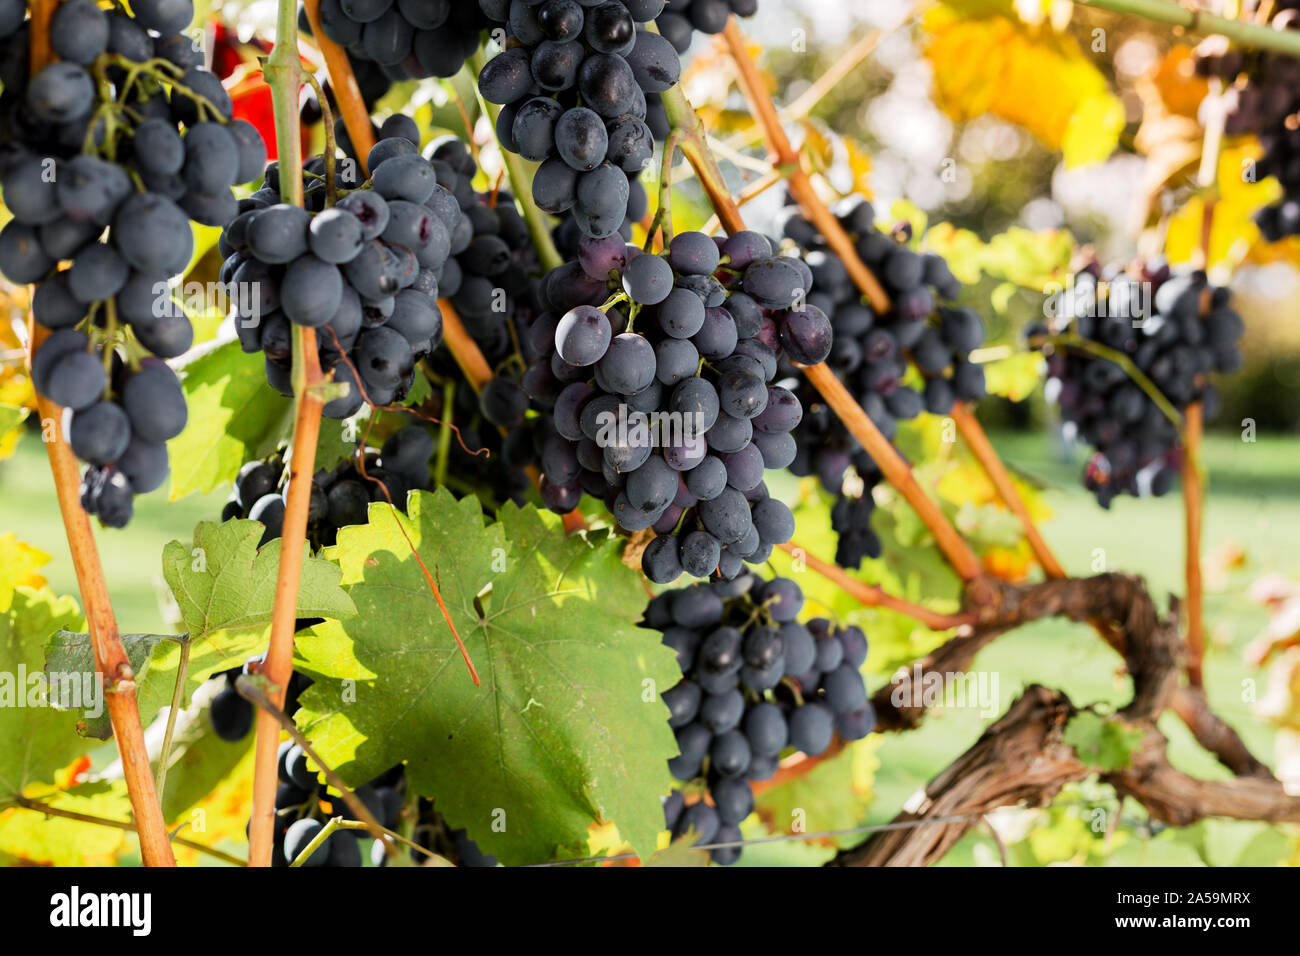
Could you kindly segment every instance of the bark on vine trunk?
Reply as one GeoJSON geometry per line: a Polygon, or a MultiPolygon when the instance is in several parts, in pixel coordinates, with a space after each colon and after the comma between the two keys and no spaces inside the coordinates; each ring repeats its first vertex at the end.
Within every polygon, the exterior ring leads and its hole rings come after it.
{"type": "MultiPolygon", "coordinates": [[[[1112,718],[1143,735],[1126,768],[1097,775],[1121,796],[1136,799],[1155,820],[1182,827],[1211,816],[1278,822],[1300,821],[1300,797],[1288,794],[1231,730],[1210,709],[1202,691],[1178,685],[1184,659],[1175,610],[1160,616],[1141,578],[1106,573],[1092,578],[1055,580],[1022,588],[986,581],[970,600],[979,623],[921,660],[919,676],[965,671],[978,651],[1007,630],[1044,617],[1062,617],[1097,627],[1124,658],[1135,689],[1130,703],[1112,718]],[[1165,739],[1155,724],[1167,707],[1177,711],[1201,742],[1239,775],[1233,780],[1199,780],[1169,765],[1165,739]]],[[[1002,806],[1045,806],[1067,785],[1097,773],[1064,741],[1064,728],[1076,710],[1066,694],[1033,684],[972,747],[938,775],[894,822],[908,825],[881,832],[860,846],[839,853],[829,866],[922,866],[939,860],[987,813],[1002,806]]],[[[875,696],[882,729],[908,729],[919,724],[926,710],[912,694],[919,671],[907,669],[875,696]]]]}

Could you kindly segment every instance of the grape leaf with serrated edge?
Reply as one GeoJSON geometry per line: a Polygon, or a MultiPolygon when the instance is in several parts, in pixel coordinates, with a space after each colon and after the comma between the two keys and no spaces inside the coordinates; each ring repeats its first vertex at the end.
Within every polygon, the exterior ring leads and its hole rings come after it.
{"type": "Polygon", "coordinates": [[[338,562],[359,615],[345,622],[326,623],[299,637],[297,666],[316,680],[302,697],[298,720],[324,759],[354,786],[404,760],[415,791],[434,798],[442,815],[506,864],[537,862],[585,844],[586,830],[595,820],[610,820],[642,856],[652,851],[663,821],[659,797],[671,787],[666,763],[677,751],[659,694],[679,677],[674,657],[655,633],[636,626],[646,599],[638,576],[620,563],[616,539],[564,535],[558,518],[508,504],[498,523],[486,524],[477,499],[456,500],[442,491],[410,495],[408,519],[386,504],[372,504],[369,525],[345,528],[326,556],[338,562]],[[437,582],[445,605],[483,680],[474,687],[459,650],[398,521],[437,582]]]}

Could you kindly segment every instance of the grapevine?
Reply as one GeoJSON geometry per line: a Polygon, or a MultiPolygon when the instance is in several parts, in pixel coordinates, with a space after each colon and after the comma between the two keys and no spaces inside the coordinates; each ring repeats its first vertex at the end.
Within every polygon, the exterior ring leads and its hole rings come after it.
{"type": "MultiPolygon", "coordinates": [[[[161,868],[201,853],[214,862],[276,868],[474,867],[665,861],[734,866],[787,837],[831,865],[930,865],[987,825],[1003,863],[1012,859],[993,811],[1068,812],[1068,796],[1127,803],[1146,818],[1125,839],[1217,817],[1276,824],[1300,821],[1300,801],[1211,704],[1223,649],[1207,638],[1220,607],[1205,598],[1226,572],[1202,567],[1207,448],[1251,369],[1260,308],[1233,269],[1287,261],[1298,233],[1294,67],[1299,62],[1293,3],[1232,17],[1161,0],[1094,0],[1031,24],[1030,12],[912,6],[902,21],[847,40],[820,73],[787,97],[743,33],[745,20],[796,15],[753,0],[276,0],[275,22],[194,41],[191,0],[0,0],[0,270],[23,314],[19,362],[0,365],[0,457],[26,428],[45,444],[81,602],[59,596],[35,570],[34,548],[0,535],[0,672],[82,673],[106,696],[107,717],[56,687],[38,717],[0,706],[0,731],[31,743],[20,761],[0,752],[0,821],[44,814],[45,824],[103,830],[139,844],[139,861],[161,868]],[[1132,218],[1122,267],[1061,229],[1010,227],[995,237],[870,193],[875,158],[848,115],[840,87],[896,70],[913,41],[931,59],[929,93],[967,137],[958,152],[1000,149],[1012,124],[1070,167],[1110,122],[1110,153],[1141,152],[1156,167],[1145,118],[1137,136],[1122,134],[1127,106],[1180,117],[1201,134],[1201,177],[1148,174],[1147,216],[1132,218]],[[899,779],[892,740],[919,727],[956,686],[978,687],[977,655],[1006,633],[1050,620],[1085,625],[1118,658],[1108,704],[1080,704],[1029,679],[1009,702],[994,691],[974,742],[899,809],[867,806],[899,779]],[[1061,448],[1087,449],[1081,484],[1112,520],[1182,484],[1185,590],[1164,606],[1139,575],[1087,562],[1045,526],[1044,497],[1029,471],[1000,456],[993,416],[1027,409],[1060,422],[1061,448]],[[172,631],[121,635],[108,582],[117,578],[117,544],[157,519],[160,488],[218,495],[194,528],[178,527],[161,556],[172,631]],[[1078,83],[1047,122],[942,59],[956,46],[997,43],[996,70],[1028,51],[1069,64],[1078,83]],[[1159,48],[1170,64],[1134,82],[1131,49],[1106,60],[1109,77],[1077,45],[1084,29],[1122,15],[1209,35],[1197,51],[1159,48]],[[1194,778],[1169,754],[1165,710],[1228,771],[1194,778]],[[1224,180],[1227,154],[1256,155],[1247,186],[1224,180]],[[211,811],[221,832],[179,834],[211,811]],[[1226,252],[1215,230],[1248,229],[1226,252]],[[1227,107],[1228,145],[1210,107],[1227,107]]],[[[892,94],[878,90],[863,116],[882,155],[880,182],[902,169],[881,121],[892,94]]],[[[49,863],[0,829],[0,858],[49,863]]],[[[1117,816],[1080,856],[1110,853],[1117,816]]],[[[1042,849],[1017,835],[1019,860],[1042,849]]]]}

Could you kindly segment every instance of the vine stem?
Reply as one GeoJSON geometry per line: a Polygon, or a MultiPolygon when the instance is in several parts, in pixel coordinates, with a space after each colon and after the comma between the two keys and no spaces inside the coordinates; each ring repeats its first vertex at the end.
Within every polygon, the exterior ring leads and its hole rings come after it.
{"type": "MultiPolygon", "coordinates": [[[[521,157],[499,145],[499,152],[510,180],[515,200],[523,210],[524,218],[543,269],[549,271],[563,264],[563,260],[553,241],[547,216],[537,205],[532,197],[531,182],[521,157]]],[[[465,69],[472,71],[471,80],[480,108],[489,120],[495,133],[500,107],[488,103],[478,91],[477,78],[487,60],[481,46],[466,63],[465,69]]]]}
{"type": "Polygon", "coordinates": [[[1127,354],[1090,339],[1085,338],[1073,332],[1047,336],[1043,340],[1057,347],[1070,348],[1110,361],[1121,368],[1131,380],[1143,391],[1178,430],[1182,431],[1185,423],[1183,417],[1168,399],[1150,379],[1132,360],[1127,354]]]}
{"type": "MultiPolygon", "coordinates": [[[[736,205],[741,208],[772,187],[783,181],[784,177],[778,172],[772,171],[747,185],[736,197],[736,205]]],[[[720,226],[719,217],[715,213],[699,231],[711,236],[720,226]]]]}
{"type": "MultiPolygon", "coordinates": [[[[273,689],[264,677],[252,678],[242,675],[236,681],[235,688],[240,695],[258,707],[259,715],[265,714],[286,731],[310,759],[319,766],[329,784],[339,791],[344,802],[363,824],[376,838],[384,840],[384,829],[373,814],[332,768],[321,759],[308,740],[298,729],[291,718],[283,712],[282,705],[272,700],[268,691],[273,689]]],[[[391,856],[394,845],[385,839],[385,844],[391,856]]]]}
{"type": "Polygon", "coordinates": [[[745,224],[708,144],[702,121],[689,102],[679,82],[660,95],[670,124],[678,134],[677,146],[689,162],[723,228],[730,234],[745,230],[745,224]]]}
{"type": "MultiPolygon", "coordinates": [[[[142,856],[146,866],[175,866],[144,737],[137,701],[135,677],[121,639],[90,522],[80,503],[80,478],[78,464],[64,436],[62,423],[63,409],[37,393],[36,400],[60,511],[88,625],[95,669],[101,678],[113,733],[122,761],[123,773],[139,832],[142,856]]],[[[29,328],[30,355],[33,359],[47,334],[32,321],[29,328]]]]}
{"type": "Polygon", "coordinates": [[[181,643],[176,677],[156,772],[156,789],[160,803],[165,793],[165,785],[169,764],[175,726],[181,707],[189,662],[192,643],[187,633],[181,643]]]}
{"type": "MultiPolygon", "coordinates": [[[[885,477],[903,496],[932,533],[941,552],[963,580],[970,581],[981,576],[982,570],[977,556],[933,500],[919,487],[910,468],[833,372],[824,364],[802,367],[805,375],[871,456],[885,477]]],[[[742,90],[763,127],[778,168],[789,176],[791,192],[836,252],[840,255],[853,279],[877,311],[887,311],[890,302],[881,285],[857,257],[852,242],[817,195],[781,127],[779,117],[732,16],[722,36],[737,66],[742,90]]],[[[744,222],[705,143],[700,121],[678,85],[662,95],[669,122],[685,124],[681,147],[694,167],[722,224],[730,234],[744,229],[744,222]],[[702,155],[695,155],[695,146],[702,146],[702,155]]]]}
{"type": "Polygon", "coordinates": [[[1066,573],[1045,540],[1029,512],[1028,508],[1015,486],[1010,474],[979,423],[972,408],[964,402],[957,402],[950,413],[961,435],[992,483],[995,490],[1005,505],[1019,520],[1026,538],[1040,566],[1046,575],[1053,578],[1064,578],[1066,573]]]}
{"type": "MultiPolygon", "coordinates": [[[[79,467],[62,430],[63,409],[37,393],[36,400],[57,497],[88,626],[95,668],[102,681],[113,734],[122,760],[123,773],[138,828],[142,857],[147,866],[176,866],[153,777],[138,708],[134,675],[122,643],[88,514],[81,508],[79,467]]],[[[32,0],[31,65],[34,73],[50,60],[49,25],[57,0],[32,0]]],[[[32,318],[29,323],[29,363],[48,334],[32,318]]]]}
{"type": "Polygon", "coordinates": [[[476,394],[481,392],[493,376],[492,369],[464,325],[450,300],[441,297],[438,302],[442,317],[443,341],[450,351],[455,361],[476,394]]]}
{"type": "Polygon", "coordinates": [[[777,546],[782,550],[805,561],[808,567],[828,580],[865,606],[880,607],[909,616],[933,630],[940,631],[974,623],[975,617],[969,614],[944,614],[889,594],[879,587],[867,584],[851,576],[844,570],[817,557],[794,540],[777,546]]]}
{"type": "MultiPolygon", "coordinates": [[[[323,405],[320,386],[326,381],[320,367],[314,329],[294,325],[292,381],[296,409],[283,528],[268,651],[259,671],[272,685],[270,700],[282,709],[292,669],[293,642],[301,572],[304,556],[308,508],[323,405]]],[[[264,65],[264,73],[272,92],[282,199],[287,204],[303,206],[302,150],[299,126],[298,101],[302,71],[297,47],[296,0],[278,0],[276,42],[264,65]]],[[[250,866],[271,866],[274,817],[274,798],[277,785],[276,760],[281,728],[272,713],[258,710],[249,859],[250,866]]]]}
{"type": "Polygon", "coordinates": [[[790,192],[817,229],[842,261],[854,282],[863,293],[877,313],[883,314],[890,309],[889,297],[881,284],[856,254],[853,242],[817,194],[812,182],[784,131],[781,121],[756,64],[749,55],[744,38],[732,15],[721,36],[736,66],[741,89],[762,126],[767,144],[778,168],[787,172],[790,192]]]}
{"type": "MultiPolygon", "coordinates": [[[[728,22],[722,38],[737,67],[740,84],[764,130],[768,145],[780,169],[788,170],[791,191],[801,207],[842,261],[857,287],[879,314],[888,311],[891,303],[883,287],[859,256],[855,244],[819,197],[782,127],[780,117],[746,48],[744,38],[732,17],[728,22]]],[[[973,413],[962,403],[957,403],[951,413],[960,432],[1006,506],[1019,520],[1031,548],[1044,572],[1052,577],[1064,577],[1064,571],[1043,538],[1003,464],[973,413]]],[[[907,17],[918,11],[915,5],[907,17]]]]}
{"type": "Polygon", "coordinates": [[[1202,35],[1221,35],[1248,48],[1272,50],[1292,56],[1300,56],[1300,32],[1274,28],[1247,20],[1233,20],[1171,0],[1078,0],[1082,5],[1115,13],[1134,15],[1158,22],[1181,27],[1192,33],[1202,35]]]}
{"type": "MultiPolygon", "coordinates": [[[[1202,567],[1200,562],[1203,513],[1203,480],[1201,449],[1204,421],[1203,404],[1195,401],[1184,412],[1183,432],[1182,491],[1185,531],[1185,598],[1187,610],[1187,675],[1191,688],[1202,689],[1205,635],[1204,627],[1202,567]]],[[[1212,233],[1218,198],[1216,185],[1226,112],[1218,101],[1206,125],[1198,182],[1206,192],[1202,214],[1200,251],[1202,268],[1207,270],[1211,267],[1212,233]]],[[[1200,311],[1203,315],[1210,305],[1208,289],[1201,293],[1200,311]]]]}
{"type": "MultiPolygon", "coordinates": [[[[14,802],[18,807],[48,816],[116,829],[126,832],[139,833],[139,825],[126,821],[120,821],[62,809],[21,795],[14,797],[14,802]]],[[[171,842],[213,857],[235,866],[241,867],[246,866],[246,862],[228,853],[179,836],[170,836],[171,842]]]]}
{"type": "Polygon", "coordinates": [[[937,503],[920,487],[906,462],[879,430],[831,369],[823,364],[803,367],[804,373],[849,431],[864,447],[880,469],[886,480],[898,490],[933,535],[937,545],[953,568],[964,581],[969,582],[981,576],[982,572],[980,561],[970,546],[943,513],[937,503]]]}
{"type": "MultiPolygon", "coordinates": [[[[320,16],[320,0],[303,0],[304,9],[312,29],[313,38],[324,59],[327,73],[364,180],[368,175],[366,159],[374,143],[374,133],[371,120],[346,52],[324,33],[320,16]]],[[[296,52],[296,32],[295,28],[295,56],[296,52]]]]}
{"type": "Polygon", "coordinates": [[[1201,547],[1203,490],[1200,466],[1200,449],[1203,430],[1203,406],[1197,402],[1189,406],[1185,412],[1184,451],[1182,470],[1185,523],[1185,562],[1188,654],[1187,671],[1190,684],[1198,688],[1202,686],[1204,647],[1205,640],[1203,618],[1203,589],[1200,556],[1201,547]]]}
{"type": "MultiPolygon", "coordinates": [[[[672,201],[673,163],[681,133],[675,130],[666,139],[663,148],[662,162],[658,192],[658,207],[655,217],[661,236],[661,246],[666,249],[670,245],[673,234],[672,213],[671,205],[672,201]]],[[[655,229],[652,223],[651,232],[655,229]]],[[[651,238],[648,234],[647,241],[651,238]]]]}

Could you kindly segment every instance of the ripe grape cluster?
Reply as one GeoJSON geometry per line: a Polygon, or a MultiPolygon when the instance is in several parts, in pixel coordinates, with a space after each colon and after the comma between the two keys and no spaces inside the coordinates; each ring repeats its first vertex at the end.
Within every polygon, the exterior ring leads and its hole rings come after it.
{"type": "MultiPolygon", "coordinates": [[[[1300,130],[1293,120],[1300,107],[1300,58],[1270,51],[1245,51],[1229,50],[1220,54],[1202,56],[1197,61],[1197,72],[1204,76],[1215,76],[1234,86],[1235,105],[1226,118],[1225,131],[1233,135],[1254,134],[1265,152],[1254,168],[1259,175],[1276,177],[1284,189],[1282,199],[1260,210],[1255,220],[1267,242],[1275,242],[1287,236],[1300,235],[1300,130]]],[[[1300,0],[1281,0],[1274,5],[1276,26],[1295,29],[1300,18],[1300,0]]]]}
{"type": "MultiPolygon", "coordinates": [[[[367,523],[370,502],[389,502],[404,511],[408,492],[431,488],[429,466],[434,448],[433,439],[422,425],[407,425],[390,435],[379,450],[366,449],[364,475],[355,458],[342,461],[332,468],[319,470],[313,477],[309,502],[307,539],[317,549],[334,544],[340,527],[367,523]]],[[[244,463],[236,480],[235,487],[222,512],[222,520],[249,519],[261,522],[265,528],[259,547],[281,536],[287,496],[287,472],[282,452],[265,459],[244,463]]]]}
{"type": "Polygon", "coordinates": [[[580,3],[576,0],[543,0],[539,2],[482,0],[483,11],[510,32],[510,47],[486,63],[478,77],[479,90],[486,101],[501,105],[496,134],[504,148],[541,164],[533,179],[533,198],[539,207],[555,216],[570,212],[583,234],[601,239],[624,230],[627,219],[640,220],[648,204],[637,174],[651,161],[655,139],[647,119],[647,97],[668,90],[681,75],[678,54],[665,38],[637,27],[652,20],[663,9],[663,0],[610,0],[580,3]]]}
{"type": "MultiPolygon", "coordinates": [[[[775,774],[782,755],[798,751],[814,757],[827,751],[836,735],[847,741],[862,739],[874,729],[875,717],[860,671],[867,654],[867,637],[857,626],[838,627],[822,617],[799,623],[804,597],[796,582],[786,578],[763,579],[747,571],[731,581],[700,583],[658,594],[647,606],[645,625],[663,632],[663,643],[675,650],[684,678],[663,694],[680,753],[668,764],[674,778],[684,783],[701,781],[710,798],[687,805],[683,791],[674,791],[665,802],[665,823],[676,838],[694,829],[700,845],[740,841],[740,824],[755,808],[751,782],[769,779],[775,774]]],[[[713,861],[728,866],[740,857],[740,847],[719,847],[710,851],[713,861]]]]}
{"type": "Polygon", "coordinates": [[[767,494],[763,469],[788,467],[795,454],[794,428],[803,416],[799,400],[777,381],[779,353],[806,364],[823,360],[831,348],[831,325],[820,309],[803,301],[812,277],[800,260],[773,255],[768,238],[746,231],[724,240],[689,231],[672,238],[667,255],[647,254],[615,237],[582,240],[578,259],[548,273],[544,291],[552,311],[537,317],[528,336],[544,357],[525,372],[524,385],[537,405],[548,411],[550,433],[544,440],[541,459],[543,501],[560,514],[575,508],[583,491],[603,500],[620,527],[630,533],[652,528],[658,535],[643,551],[643,570],[656,583],[668,583],[680,575],[736,577],[745,561],[759,563],[794,533],[790,509],[767,494]]]}
{"type": "Polygon", "coordinates": [[[758,0],[667,0],[663,12],[656,19],[656,25],[662,35],[669,40],[679,54],[684,54],[689,47],[695,31],[715,35],[723,31],[730,16],[749,17],[756,13],[758,0]]]}
{"type": "Polygon", "coordinates": [[[1238,342],[1243,330],[1242,318],[1231,308],[1229,289],[1210,286],[1204,272],[1172,274],[1166,265],[1134,275],[1106,273],[1096,266],[1075,275],[1073,287],[1049,325],[1036,324],[1026,329],[1030,342],[1048,350],[1048,398],[1059,405],[1068,433],[1096,449],[1084,472],[1084,483],[1104,508],[1119,494],[1163,496],[1170,488],[1182,459],[1178,426],[1109,353],[1124,355],[1180,414],[1193,402],[1202,402],[1207,422],[1216,415],[1220,402],[1208,375],[1236,370],[1241,364],[1238,342]]]}
{"type": "Polygon", "coordinates": [[[201,55],[180,32],[194,16],[189,0],[144,0],[133,5],[134,14],[105,10],[92,0],[70,0],[57,8],[50,23],[50,45],[58,59],[28,77],[29,27],[22,4],[0,4],[0,145],[3,199],[12,218],[0,233],[0,270],[13,282],[35,284],[32,317],[49,336],[34,355],[33,383],[39,393],[70,412],[66,433],[73,452],[88,465],[81,487],[81,505],[108,527],[125,527],[133,514],[133,496],[157,489],[169,471],[165,443],[184,428],[188,411],[176,376],[163,360],[179,356],[193,344],[193,330],[181,306],[172,299],[168,280],[185,269],[194,250],[190,221],[220,226],[236,214],[232,185],[256,178],[266,157],[261,137],[249,123],[231,120],[231,102],[217,77],[201,68],[201,55]]]}
{"type": "MultiPolygon", "coordinates": [[[[432,77],[453,77],[479,48],[483,31],[493,23],[472,0],[320,0],[319,13],[322,31],[328,38],[346,50],[367,104],[379,99],[393,82],[432,77]]],[[[302,14],[299,27],[310,34],[310,25],[302,14]]]]}
{"type": "Polygon", "coordinates": [[[540,266],[528,229],[509,192],[476,193],[470,184],[477,169],[473,156],[461,141],[452,138],[438,144],[433,161],[441,183],[446,176],[456,178],[451,187],[469,223],[468,241],[449,258],[440,278],[439,294],[448,300],[494,374],[480,397],[447,348],[438,349],[427,361],[435,380],[454,384],[452,404],[447,406],[443,389],[436,389],[429,403],[430,415],[456,425],[458,432],[449,449],[447,474],[454,481],[487,492],[492,500],[524,502],[530,485],[524,470],[538,458],[540,433],[526,416],[529,400],[520,382],[525,363],[537,358],[525,333],[539,312],[540,266]]]}
{"type": "Polygon", "coordinates": [[[304,165],[305,208],[278,202],[281,170],[275,162],[267,167],[264,187],[240,203],[243,210],[223,232],[219,249],[226,257],[220,277],[234,292],[236,330],[245,352],[264,352],[267,381],[284,395],[291,394],[293,324],[319,329],[316,342],[322,370],[334,370],[334,381],[348,384],[348,394],[334,397],[323,408],[327,418],[348,418],[366,403],[383,407],[403,398],[413,383],[416,362],[442,342],[442,316],[438,305],[439,283],[450,255],[470,242],[472,228],[457,199],[440,181],[437,168],[406,135],[379,140],[366,158],[371,180],[330,203],[324,178],[325,160],[318,156],[304,165]]]}
{"type": "MultiPolygon", "coordinates": [[[[813,275],[813,291],[807,299],[830,317],[835,337],[827,362],[885,437],[893,439],[900,421],[911,420],[924,411],[946,415],[956,400],[975,401],[985,394],[983,367],[969,361],[970,353],[984,342],[984,326],[977,312],[954,304],[963,288],[940,255],[914,252],[905,242],[910,230],[904,227],[887,232],[875,227],[875,211],[868,201],[854,197],[836,211],[839,221],[853,239],[857,253],[881,283],[890,300],[890,310],[878,316],[865,301],[842,262],[810,221],[792,209],[783,224],[786,238],[793,241],[813,275]]],[[[800,476],[815,475],[833,496],[832,523],[838,537],[836,560],[842,567],[858,567],[865,557],[879,558],[882,545],[869,525],[874,507],[871,490],[881,477],[876,464],[809,384],[800,378],[794,391],[809,412],[796,437],[801,445],[790,469],[800,476]]]]}

